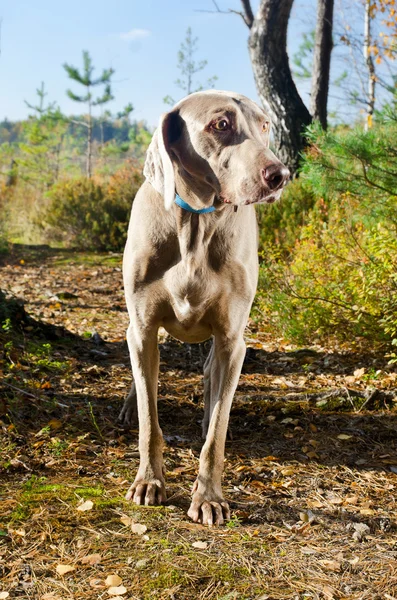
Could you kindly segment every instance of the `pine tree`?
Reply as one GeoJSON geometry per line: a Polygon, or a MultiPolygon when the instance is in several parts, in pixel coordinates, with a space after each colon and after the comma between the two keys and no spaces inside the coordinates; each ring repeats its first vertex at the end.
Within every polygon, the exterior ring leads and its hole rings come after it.
{"type": "Polygon", "coordinates": [[[53,102],[46,104],[45,99],[47,95],[43,81],[40,87],[36,91],[38,99],[36,104],[25,103],[32,112],[24,125],[24,139],[18,144],[21,154],[17,162],[23,167],[23,178],[30,182],[34,182],[41,187],[48,188],[58,179],[60,167],[62,146],[68,125],[58,106],[53,102]]]}
{"type": "MultiPolygon", "coordinates": [[[[186,95],[203,90],[204,86],[194,80],[195,75],[203,70],[208,64],[208,60],[201,60],[196,63],[195,56],[197,50],[198,38],[192,36],[192,30],[190,26],[186,33],[186,37],[178,52],[178,60],[177,67],[182,75],[174,82],[186,95]]],[[[213,88],[218,76],[213,76],[206,81],[206,88],[213,88]]],[[[175,100],[170,96],[165,96],[164,103],[171,105],[175,104],[175,100]]]]}
{"type": "Polygon", "coordinates": [[[68,89],[67,94],[70,99],[87,105],[87,114],[84,121],[78,121],[78,123],[86,127],[87,131],[86,171],[87,178],[91,178],[92,172],[92,129],[93,125],[92,116],[92,109],[97,106],[103,105],[109,102],[114,98],[111,91],[111,78],[115,71],[111,68],[103,70],[101,75],[97,78],[92,77],[94,69],[90,55],[87,51],[83,51],[83,71],[81,72],[75,67],[66,63],[63,66],[69,78],[73,81],[80,84],[85,87],[85,94],[80,96],[68,89]],[[104,86],[103,94],[94,99],[92,89],[98,86],[104,86]]]}

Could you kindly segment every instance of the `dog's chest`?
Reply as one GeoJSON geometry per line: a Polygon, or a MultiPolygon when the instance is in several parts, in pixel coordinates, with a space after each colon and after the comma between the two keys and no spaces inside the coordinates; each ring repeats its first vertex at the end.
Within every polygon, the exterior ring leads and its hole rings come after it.
{"type": "Polygon", "coordinates": [[[183,260],[169,270],[164,277],[164,284],[169,295],[169,299],[174,311],[176,317],[179,322],[187,326],[199,322],[203,315],[211,304],[216,301],[216,297],[220,292],[219,286],[213,273],[207,263],[200,262],[192,258],[183,260]]]}

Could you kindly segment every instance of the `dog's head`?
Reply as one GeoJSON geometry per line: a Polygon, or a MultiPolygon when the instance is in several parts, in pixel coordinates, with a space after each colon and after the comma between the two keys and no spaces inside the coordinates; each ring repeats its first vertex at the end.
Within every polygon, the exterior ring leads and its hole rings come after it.
{"type": "Polygon", "coordinates": [[[238,94],[211,90],[192,94],[182,100],[169,112],[162,116],[148,151],[144,171],[145,176],[164,198],[166,208],[171,208],[176,192],[194,208],[199,209],[213,205],[220,207],[226,203],[237,206],[259,203],[271,203],[279,199],[283,189],[290,177],[288,169],[280,162],[269,148],[270,120],[260,107],[246,97],[238,94]]]}

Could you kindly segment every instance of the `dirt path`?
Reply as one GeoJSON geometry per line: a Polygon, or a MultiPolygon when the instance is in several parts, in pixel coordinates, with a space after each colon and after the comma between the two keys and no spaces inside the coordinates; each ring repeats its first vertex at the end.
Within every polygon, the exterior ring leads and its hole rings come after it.
{"type": "Polygon", "coordinates": [[[199,599],[397,599],[397,435],[396,371],[380,357],[346,348],[294,349],[258,330],[253,322],[246,334],[249,349],[231,415],[232,440],[227,441],[224,490],[232,508],[232,519],[226,527],[209,529],[192,523],[185,517],[201,447],[200,426],[202,411],[201,371],[208,345],[183,346],[167,338],[162,339],[159,414],[165,440],[168,506],[159,508],[137,508],[122,499],[138,465],[137,430],[125,431],[117,425],[117,417],[131,380],[124,334],[128,322],[123,299],[119,255],[83,255],[69,252],[20,248],[0,266],[0,287],[25,300],[25,308],[35,320],[55,326],[44,329],[32,321],[21,335],[5,323],[0,331],[0,422],[2,430],[0,444],[0,597],[52,600],[111,598],[109,575],[117,575],[113,598],[194,600],[199,599]],[[71,568],[65,574],[58,565],[71,568]]]}

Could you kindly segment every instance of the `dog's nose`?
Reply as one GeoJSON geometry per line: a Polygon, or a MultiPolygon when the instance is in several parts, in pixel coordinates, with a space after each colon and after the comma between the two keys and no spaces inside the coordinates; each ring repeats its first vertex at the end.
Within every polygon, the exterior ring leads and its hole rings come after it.
{"type": "Polygon", "coordinates": [[[262,176],[265,183],[272,191],[280,190],[287,182],[290,178],[290,173],[287,167],[286,167],[280,163],[279,164],[273,163],[267,167],[262,170],[262,176]]]}

